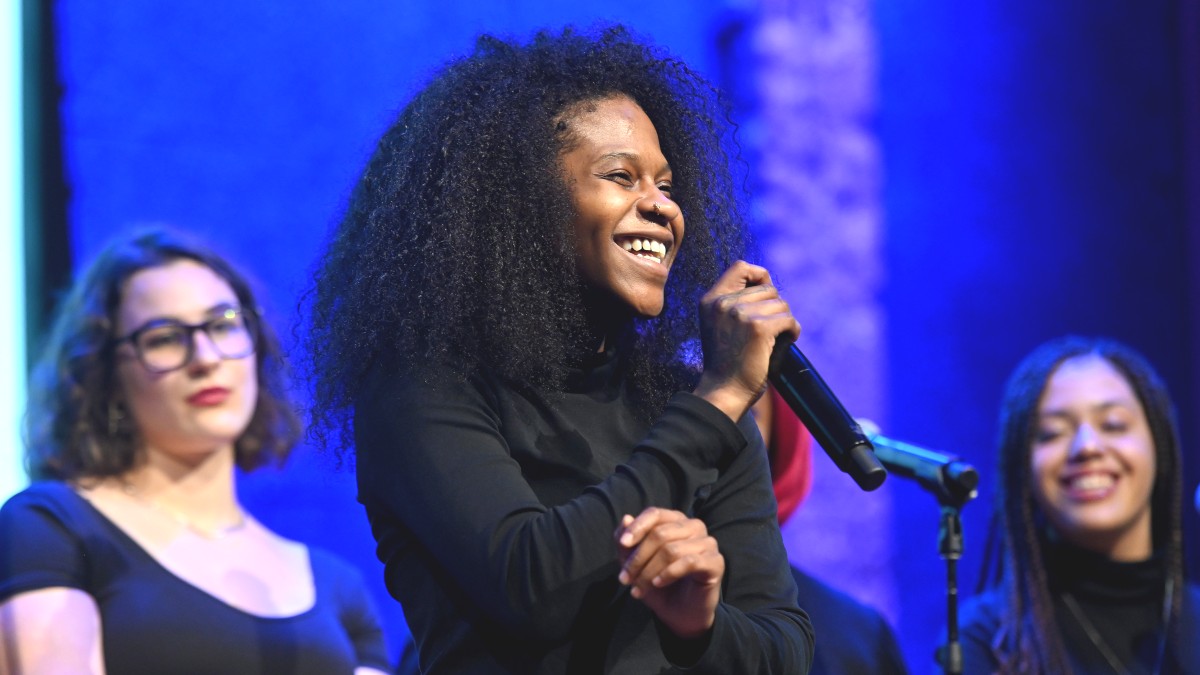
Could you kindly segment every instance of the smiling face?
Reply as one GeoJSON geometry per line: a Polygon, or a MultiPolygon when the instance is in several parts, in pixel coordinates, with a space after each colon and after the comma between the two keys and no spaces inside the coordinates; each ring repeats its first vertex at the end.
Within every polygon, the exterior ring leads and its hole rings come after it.
{"type": "Polygon", "coordinates": [[[672,172],[660,148],[657,131],[644,111],[628,97],[621,96],[580,104],[564,114],[571,143],[561,156],[576,213],[574,224],[578,264],[583,283],[605,303],[611,303],[616,309],[643,317],[657,316],[663,309],[665,283],[684,236],[684,220],[678,206],[670,199],[672,172]]]}
{"type": "MultiPolygon", "coordinates": [[[[182,368],[163,373],[150,372],[138,359],[132,345],[125,341],[117,347],[117,378],[122,397],[148,454],[162,453],[181,463],[197,462],[218,450],[230,450],[250,422],[258,397],[255,353],[235,359],[222,358],[205,330],[193,331],[194,354],[182,368]]],[[[209,268],[193,260],[179,260],[139,271],[127,280],[116,320],[117,335],[122,336],[165,319],[193,325],[221,317],[226,309],[240,307],[239,299],[228,283],[209,268]]]]}
{"type": "Polygon", "coordinates": [[[1120,560],[1138,560],[1148,558],[1152,550],[1151,501],[1156,468],[1155,447],[1143,407],[1126,378],[1108,361],[1094,354],[1065,360],[1054,372],[1043,392],[1038,407],[1038,424],[1031,455],[1035,499],[1055,529],[1070,543],[1120,560]]]}

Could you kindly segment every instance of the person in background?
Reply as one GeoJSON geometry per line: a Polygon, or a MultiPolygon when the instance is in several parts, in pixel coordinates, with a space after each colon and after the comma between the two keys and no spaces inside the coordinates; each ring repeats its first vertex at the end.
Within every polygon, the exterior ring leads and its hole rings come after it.
{"type": "Polygon", "coordinates": [[[1002,536],[1000,560],[984,578],[988,590],[964,603],[961,614],[964,673],[1200,673],[1200,588],[1185,582],[1183,571],[1181,450],[1172,405],[1163,382],[1143,357],[1125,345],[1103,338],[1064,337],[1041,345],[1020,363],[1006,385],[1000,416],[997,516],[1002,536]]]}
{"type": "MultiPolygon", "coordinates": [[[[846,593],[823,582],[793,564],[790,570],[797,587],[797,602],[809,615],[815,635],[814,661],[809,675],[905,675],[908,670],[892,627],[877,609],[859,602],[846,593]]],[[[812,485],[811,436],[772,386],[753,406],[755,418],[767,446],[778,509],[778,519],[781,527],[804,500],[812,485]]]]}
{"type": "Polygon", "coordinates": [[[765,389],[768,360],[776,339],[794,340],[800,328],[763,268],[746,262],[744,218],[729,163],[725,117],[708,84],[681,62],[631,37],[623,28],[541,33],[526,44],[483,36],[472,54],[448,65],[405,107],[369,162],[317,273],[309,334],[319,428],[354,440],[360,495],[375,535],[389,592],[403,605],[424,673],[712,673],[807,673],[812,656],[811,626],[797,601],[778,527],[765,447],[747,411],[765,389]]]}
{"type": "Polygon", "coordinates": [[[246,512],[236,497],[235,472],[283,462],[299,434],[299,424],[286,399],[279,348],[243,276],[207,248],[161,229],[114,240],[84,271],[57,310],[52,331],[33,374],[27,418],[27,466],[34,483],[0,507],[0,673],[181,673],[378,674],[389,670],[382,632],[359,573],[341,559],[274,534],[246,512]]]}

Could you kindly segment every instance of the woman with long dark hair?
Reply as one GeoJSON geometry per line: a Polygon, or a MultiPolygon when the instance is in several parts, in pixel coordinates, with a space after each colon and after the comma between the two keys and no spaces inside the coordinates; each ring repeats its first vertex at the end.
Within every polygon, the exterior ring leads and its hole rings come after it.
{"type": "Polygon", "coordinates": [[[1200,673],[1196,636],[1200,634],[1200,592],[1183,577],[1181,452],[1172,403],[1161,379],[1143,357],[1126,346],[1108,339],[1068,337],[1042,344],[1019,365],[1007,384],[1000,417],[998,519],[1002,536],[1001,557],[990,589],[963,607],[964,673],[1200,673]]]}
{"type": "Polygon", "coordinates": [[[796,597],[778,527],[766,454],[748,411],[765,387],[768,361],[776,339],[793,340],[800,329],[763,268],[746,263],[746,231],[726,146],[728,128],[710,87],[684,64],[616,29],[542,33],[526,44],[484,36],[472,54],[447,65],[410,102],[381,140],[323,257],[311,304],[309,337],[316,418],[326,442],[346,447],[353,436],[361,498],[373,527],[389,590],[404,608],[426,673],[649,673],[687,667],[698,673],[804,673],[811,659],[813,634],[796,597]]]}

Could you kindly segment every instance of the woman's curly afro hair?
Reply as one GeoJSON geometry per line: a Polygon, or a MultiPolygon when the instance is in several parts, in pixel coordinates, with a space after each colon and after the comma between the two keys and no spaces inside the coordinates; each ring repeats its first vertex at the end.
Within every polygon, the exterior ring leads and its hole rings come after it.
{"type": "Polygon", "coordinates": [[[631,380],[648,416],[656,414],[672,392],[688,385],[695,372],[681,366],[682,347],[698,343],[697,300],[727,266],[746,255],[748,240],[730,163],[732,127],[711,86],[680,61],[634,38],[621,26],[589,32],[569,28],[555,35],[544,31],[525,44],[482,35],[471,55],[448,64],[409,102],[379,142],[320,261],[308,296],[307,362],[313,397],[313,427],[320,440],[342,446],[355,395],[374,368],[409,376],[463,377],[483,366],[517,383],[555,391],[589,345],[582,291],[575,266],[571,199],[559,155],[570,141],[567,122],[579,104],[624,95],[637,102],[653,122],[673,174],[673,195],[687,217],[687,236],[670,274],[664,311],[654,319],[632,321],[623,335],[633,354],[631,380]]]}

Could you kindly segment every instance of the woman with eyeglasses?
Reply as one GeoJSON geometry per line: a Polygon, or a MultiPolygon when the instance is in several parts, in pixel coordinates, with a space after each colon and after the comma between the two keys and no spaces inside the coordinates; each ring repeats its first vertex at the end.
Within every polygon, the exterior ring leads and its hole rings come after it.
{"type": "Polygon", "coordinates": [[[358,573],[343,560],[272,533],[238,503],[234,472],[283,462],[298,436],[299,425],[284,396],[281,359],[275,338],[257,315],[255,301],[244,278],[219,256],[174,234],[154,230],[115,241],[84,272],[59,309],[52,332],[32,378],[27,421],[27,467],[35,483],[0,508],[0,673],[376,673],[388,670],[381,629],[358,573]]]}

